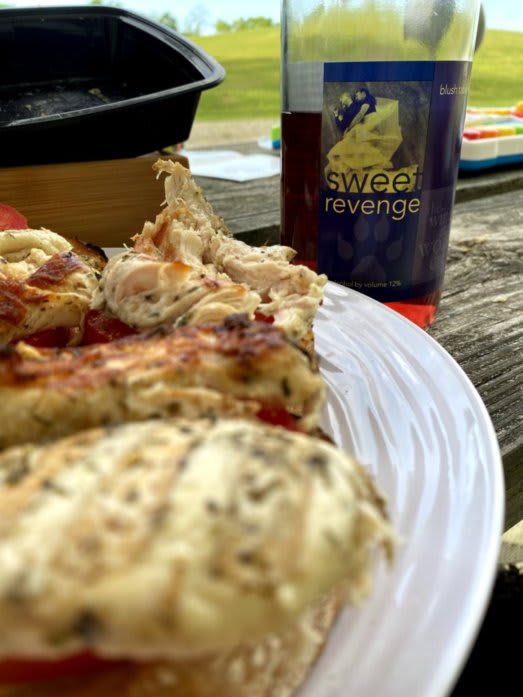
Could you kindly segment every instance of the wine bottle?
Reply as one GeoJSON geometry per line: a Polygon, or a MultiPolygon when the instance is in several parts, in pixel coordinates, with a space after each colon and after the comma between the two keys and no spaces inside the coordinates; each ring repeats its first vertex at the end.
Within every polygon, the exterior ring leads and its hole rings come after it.
{"type": "Polygon", "coordinates": [[[434,321],[441,296],[467,100],[481,0],[282,0],[282,112],[281,135],[282,159],[281,242],[297,251],[296,261],[327,274],[331,280],[368,295],[396,309],[425,329],[434,321]]]}

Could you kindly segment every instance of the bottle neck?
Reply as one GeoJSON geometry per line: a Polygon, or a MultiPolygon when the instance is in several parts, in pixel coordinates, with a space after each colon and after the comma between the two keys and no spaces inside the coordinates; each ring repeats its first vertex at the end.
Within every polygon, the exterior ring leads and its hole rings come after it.
{"type": "Polygon", "coordinates": [[[337,0],[282,0],[282,59],[284,63],[297,63],[308,61],[460,60],[467,61],[472,60],[480,11],[481,0],[388,0],[341,3],[337,0]]]}

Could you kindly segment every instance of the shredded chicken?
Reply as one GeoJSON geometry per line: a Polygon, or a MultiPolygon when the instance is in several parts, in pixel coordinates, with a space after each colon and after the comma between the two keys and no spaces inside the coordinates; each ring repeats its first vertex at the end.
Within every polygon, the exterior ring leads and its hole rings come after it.
{"type": "Polygon", "coordinates": [[[187,169],[178,163],[160,159],[153,167],[157,172],[167,174],[165,182],[166,205],[153,222],[146,222],[141,233],[133,237],[134,247],[113,260],[106,268],[94,304],[98,308],[106,307],[119,318],[137,328],[151,327],[164,322],[198,324],[203,318],[219,320],[232,313],[243,312],[253,319],[256,313],[271,318],[289,337],[307,347],[312,338],[312,324],[318,307],[322,302],[326,276],[317,274],[309,268],[291,263],[295,253],[291,248],[278,245],[253,247],[233,237],[222,219],[218,217],[187,169]],[[155,300],[148,306],[142,300],[153,295],[155,300]]]}

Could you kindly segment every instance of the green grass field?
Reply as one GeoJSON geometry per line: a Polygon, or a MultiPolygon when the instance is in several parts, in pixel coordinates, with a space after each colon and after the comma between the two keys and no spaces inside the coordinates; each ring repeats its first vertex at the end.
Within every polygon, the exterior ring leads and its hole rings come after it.
{"type": "MultiPolygon", "coordinates": [[[[228,74],[222,84],[203,93],[198,110],[198,121],[260,118],[276,118],[280,109],[280,37],[279,26],[212,36],[198,36],[193,39],[198,45],[222,64],[228,74]]],[[[487,30],[483,43],[474,59],[469,101],[469,106],[507,106],[523,100],[523,71],[521,57],[523,53],[523,33],[492,30],[487,30]]]]}

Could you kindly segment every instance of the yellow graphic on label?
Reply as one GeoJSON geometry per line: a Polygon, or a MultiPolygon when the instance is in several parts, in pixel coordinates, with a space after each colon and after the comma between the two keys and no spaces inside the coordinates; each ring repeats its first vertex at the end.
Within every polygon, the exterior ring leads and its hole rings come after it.
{"type": "Polygon", "coordinates": [[[332,122],[337,132],[341,134],[338,141],[326,153],[327,164],[324,173],[326,183],[330,190],[340,193],[408,193],[420,188],[421,173],[417,164],[413,164],[397,169],[393,169],[392,158],[402,143],[403,139],[399,117],[399,100],[383,97],[375,97],[367,88],[361,87],[352,94],[346,91],[340,95],[339,103],[331,112],[332,122]]]}

